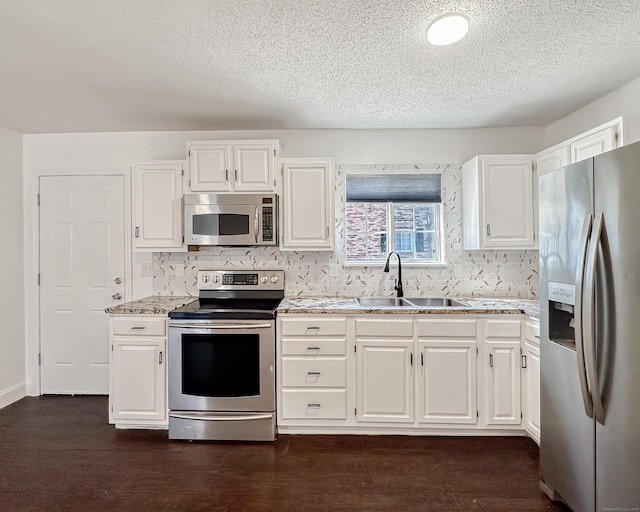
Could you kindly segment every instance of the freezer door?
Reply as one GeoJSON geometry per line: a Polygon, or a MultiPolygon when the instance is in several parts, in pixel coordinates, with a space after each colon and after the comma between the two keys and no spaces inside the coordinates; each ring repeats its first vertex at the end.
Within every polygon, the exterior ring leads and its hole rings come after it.
{"type": "Polygon", "coordinates": [[[576,285],[576,267],[585,249],[583,237],[584,219],[592,214],[593,202],[593,160],[590,159],[541,176],[539,182],[540,215],[539,227],[540,233],[541,369],[541,475],[543,489],[554,499],[562,499],[575,511],[593,512],[595,508],[595,495],[594,491],[595,471],[594,420],[586,414],[579,376],[573,324],[575,299],[570,295],[576,285]],[[552,293],[558,289],[566,291],[565,298],[549,296],[549,283],[552,283],[552,293]]]}
{"type": "Polygon", "coordinates": [[[595,211],[603,213],[604,226],[597,268],[596,291],[596,329],[597,379],[600,386],[599,392],[604,408],[604,414],[596,424],[596,510],[639,510],[640,504],[640,350],[640,203],[637,196],[640,189],[640,144],[636,143],[595,157],[595,211]]]}

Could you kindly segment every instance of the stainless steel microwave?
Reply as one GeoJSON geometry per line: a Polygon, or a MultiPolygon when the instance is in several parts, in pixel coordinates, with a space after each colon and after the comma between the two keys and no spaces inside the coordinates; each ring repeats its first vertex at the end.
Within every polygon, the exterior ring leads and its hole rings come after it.
{"type": "Polygon", "coordinates": [[[198,245],[211,246],[215,245],[230,246],[275,246],[278,242],[277,234],[278,218],[278,196],[274,194],[184,194],[185,241],[186,245],[198,245]]]}

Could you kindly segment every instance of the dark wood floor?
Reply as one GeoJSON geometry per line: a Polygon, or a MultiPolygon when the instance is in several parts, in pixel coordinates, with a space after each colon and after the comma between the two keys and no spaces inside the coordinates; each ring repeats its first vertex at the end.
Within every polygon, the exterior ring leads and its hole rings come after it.
{"type": "Polygon", "coordinates": [[[380,436],[280,436],[274,444],[169,442],[164,431],[120,431],[107,424],[107,397],[61,397],[55,396],[24,399],[0,411],[0,511],[13,511],[140,511],[359,511],[557,511],[568,510],[552,503],[538,490],[538,448],[528,438],[460,438],[380,436]]]}

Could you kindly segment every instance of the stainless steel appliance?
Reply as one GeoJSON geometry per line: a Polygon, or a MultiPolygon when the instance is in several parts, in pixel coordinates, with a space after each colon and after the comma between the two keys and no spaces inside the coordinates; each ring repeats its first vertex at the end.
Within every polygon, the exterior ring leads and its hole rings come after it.
{"type": "Polygon", "coordinates": [[[616,510],[638,510],[640,505],[640,316],[638,308],[640,291],[640,142],[612,151],[541,176],[539,180],[540,217],[541,383],[541,487],[553,499],[563,501],[576,512],[616,510]]]}
{"type": "Polygon", "coordinates": [[[232,246],[275,246],[278,242],[277,234],[278,218],[278,196],[274,194],[185,194],[184,199],[185,244],[190,245],[200,245],[211,246],[215,245],[232,246]]]}
{"type": "Polygon", "coordinates": [[[275,398],[275,311],[284,295],[284,276],[282,271],[199,271],[198,276],[199,300],[169,313],[168,381],[169,389],[169,439],[273,441],[276,433],[275,398]]]}

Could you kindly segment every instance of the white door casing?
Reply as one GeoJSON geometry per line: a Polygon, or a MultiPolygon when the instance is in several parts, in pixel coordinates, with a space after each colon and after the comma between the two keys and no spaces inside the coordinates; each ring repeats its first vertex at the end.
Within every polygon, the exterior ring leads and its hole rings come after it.
{"type": "Polygon", "coordinates": [[[125,281],[124,176],[53,176],[40,178],[40,307],[41,393],[80,394],[107,394],[109,350],[108,321],[104,308],[114,303],[112,296],[119,294],[124,299],[125,281]]]}

